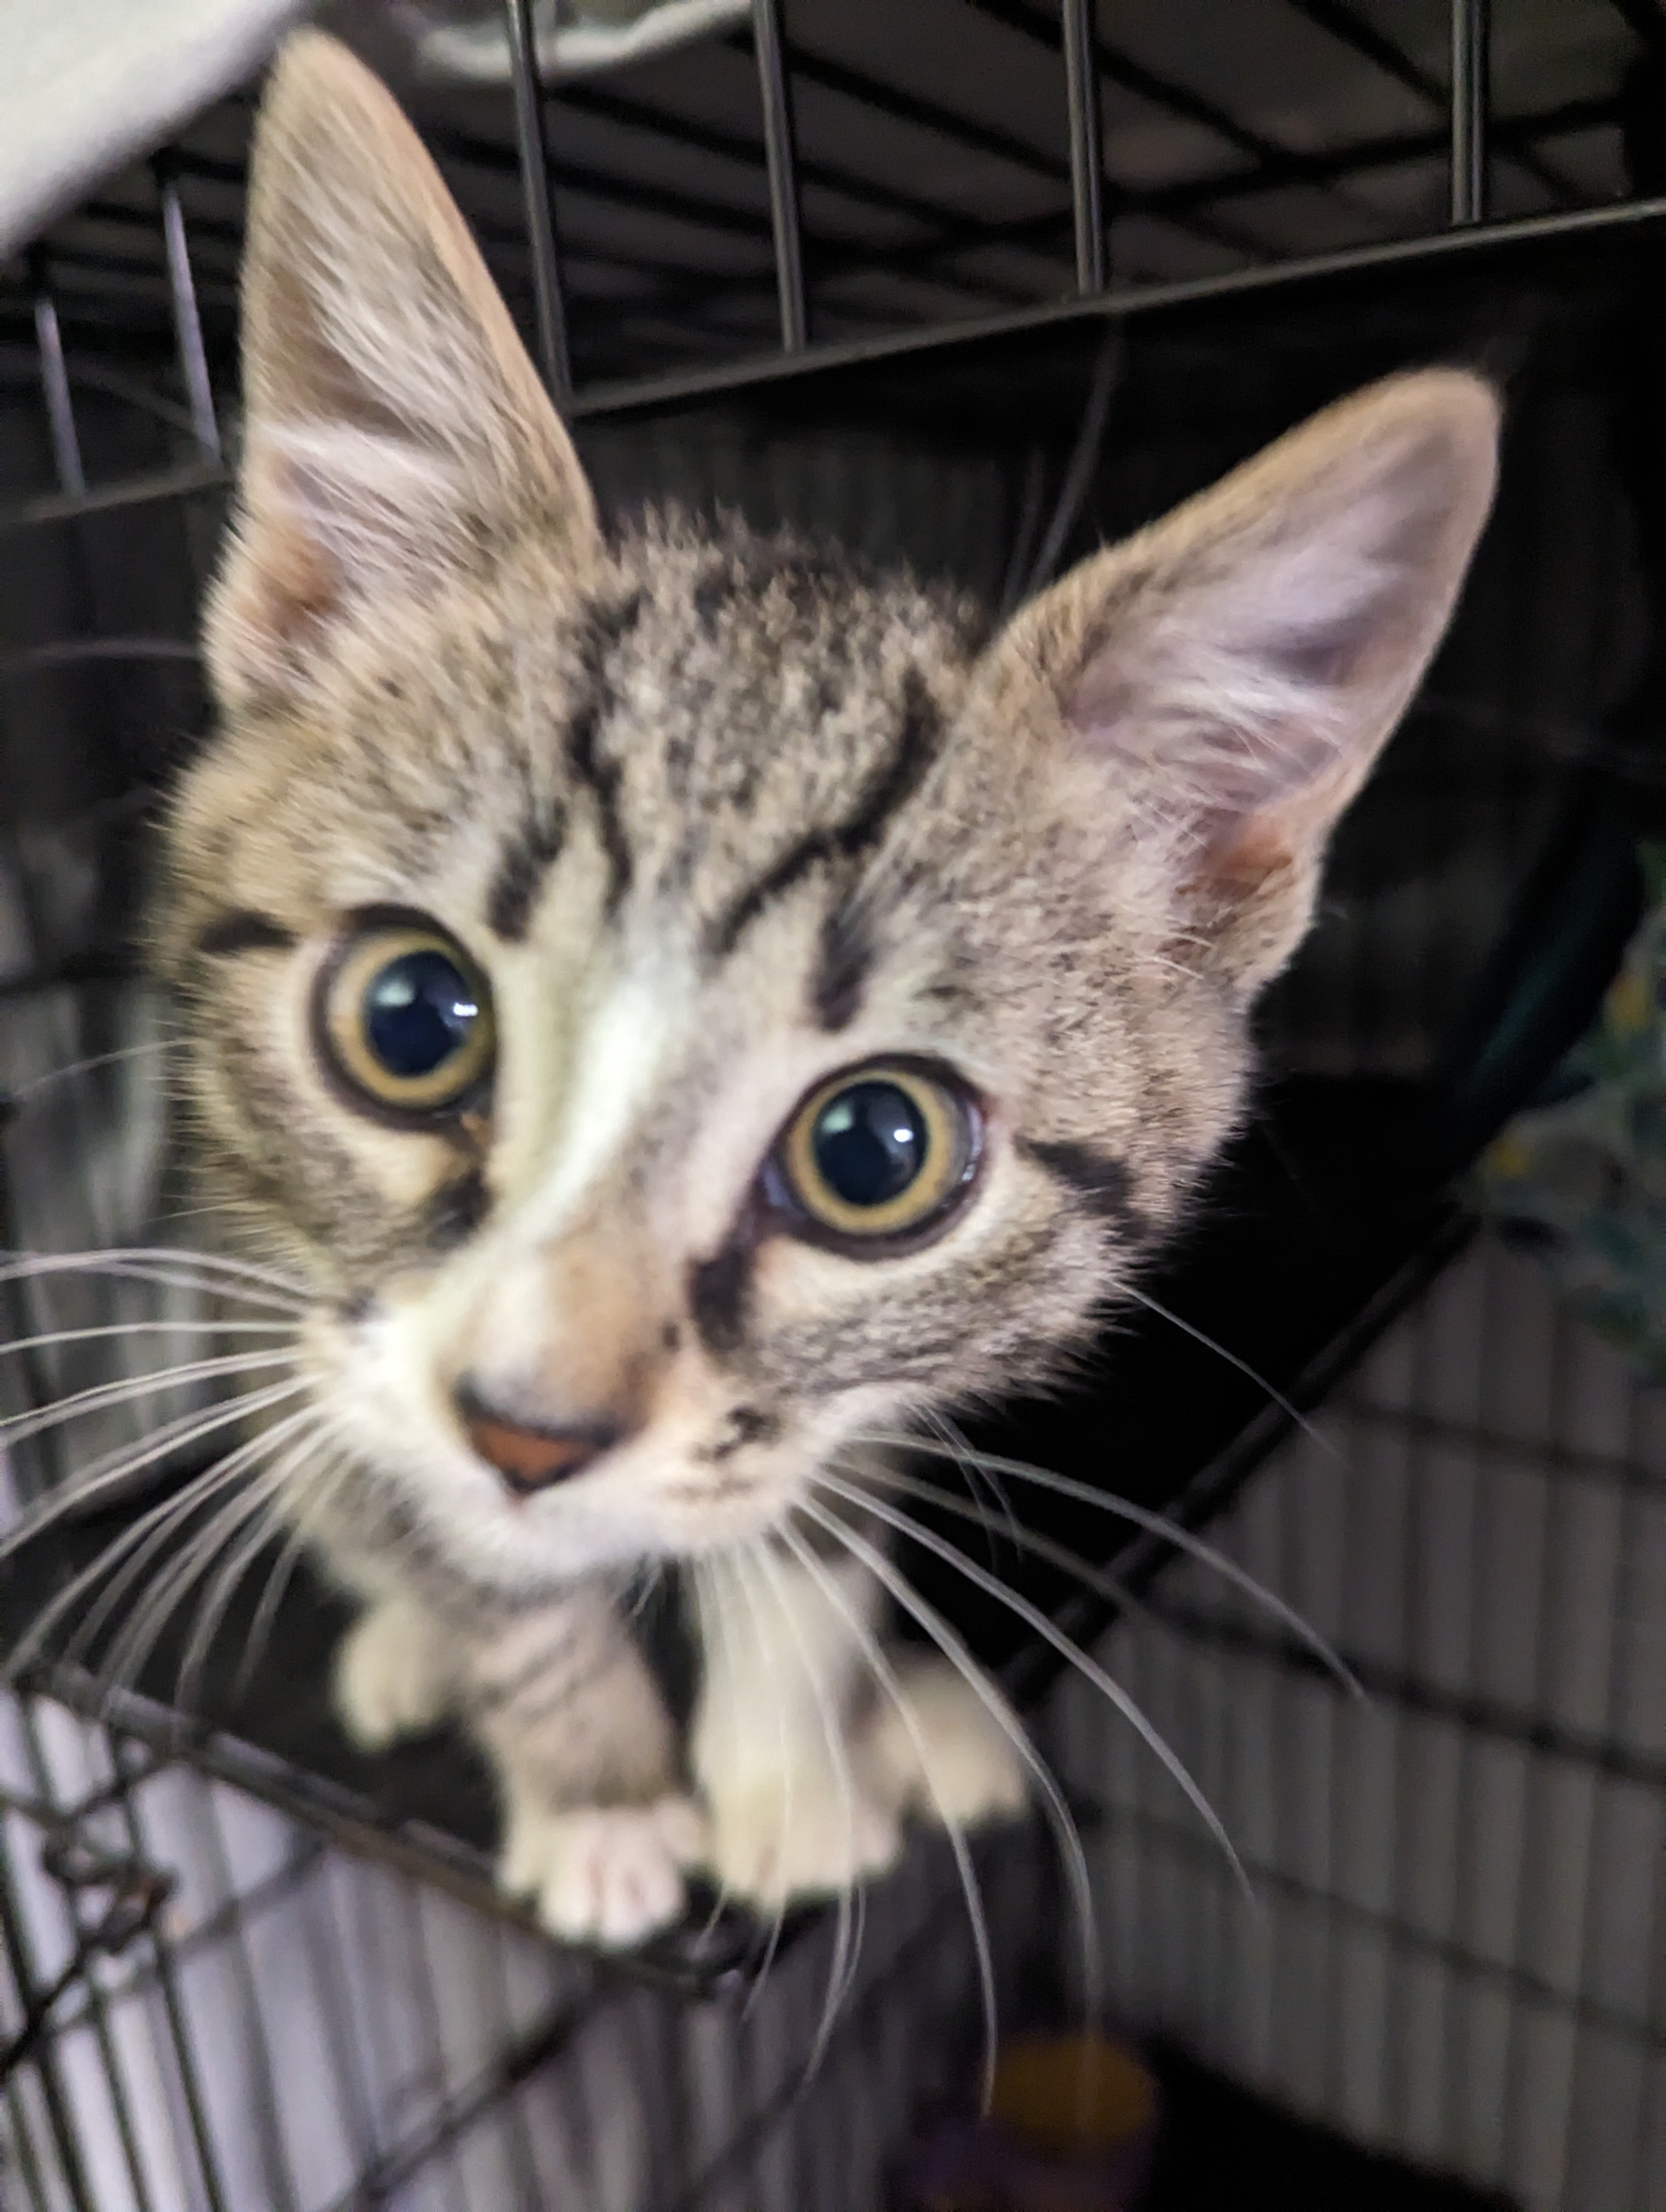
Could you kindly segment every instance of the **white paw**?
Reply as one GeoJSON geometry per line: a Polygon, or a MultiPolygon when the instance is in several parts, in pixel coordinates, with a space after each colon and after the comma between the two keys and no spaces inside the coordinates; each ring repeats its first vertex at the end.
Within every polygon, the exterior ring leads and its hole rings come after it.
{"type": "Polygon", "coordinates": [[[509,1894],[533,1898],[543,1926],[562,1939],[617,1949],[630,1948],[681,1917],[686,1905],[683,1870],[704,1858],[705,1826],[696,1805],[684,1796],[667,1796],[652,1805],[591,1808],[550,1812],[522,1797],[512,1799],[499,1866],[499,1883],[509,1894]]]}
{"type": "Polygon", "coordinates": [[[712,1831],[710,1869],[727,1893],[773,1912],[796,1897],[838,1894],[891,1867],[901,1850],[901,1828],[893,1809],[828,1764],[810,1762],[787,1771],[758,1771],[715,1790],[708,1783],[712,1831]]]}
{"type": "Polygon", "coordinates": [[[913,1730],[905,1724],[894,1701],[885,1698],[876,1709],[860,1746],[865,1770],[879,1795],[934,1823],[964,1828],[1021,1814],[1027,1800],[1027,1772],[1021,1754],[989,1707],[954,1668],[942,1660],[921,1659],[897,1665],[897,1686],[913,1719],[913,1730]]]}
{"type": "Polygon", "coordinates": [[[350,1738],[364,1751],[378,1750],[401,1735],[419,1733],[435,1726],[446,1714],[452,1685],[450,1672],[443,1659],[443,1633],[435,1623],[407,1600],[397,1597],[382,1601],[361,1615],[338,1647],[334,1667],[333,1697],[336,1711],[350,1738]]]}

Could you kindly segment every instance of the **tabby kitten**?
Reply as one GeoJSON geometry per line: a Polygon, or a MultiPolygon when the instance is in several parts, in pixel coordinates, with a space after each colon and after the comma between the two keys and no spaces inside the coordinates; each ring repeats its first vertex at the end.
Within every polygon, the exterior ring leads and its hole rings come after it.
{"type": "Polygon", "coordinates": [[[190,1142],[210,1191],[308,1287],[301,1355],[311,1395],[346,1459],[291,1502],[367,1607],[340,1654],[339,1709],[367,1746],[459,1713],[491,1753],[502,1790],[504,1877],[561,1934],[623,1945],[676,1915],[694,1862],[751,1900],[841,1887],[890,1862],[913,1811],[958,1826],[1019,1803],[1025,1770],[1005,1709],[946,1663],[889,1657],[874,1637],[891,1570],[880,1544],[888,1448],[934,1409],[1043,1377],[1158,1244],[1243,1109],[1250,1004],[1307,927],[1327,836],[1406,705],[1451,610],[1493,487],[1498,409],[1490,388],[1456,371],[1403,376],[1330,411],[1160,524],[1087,561],[986,643],[969,607],[776,544],[661,520],[608,543],[569,441],[439,175],[385,91],[337,45],[309,32],[282,53],[257,131],[244,283],[245,435],[236,520],[206,623],[220,729],[173,808],[155,936],[158,968],[184,1007],[190,1142]],[[696,1563],[705,1669],[686,1773],[623,1604],[631,1574],[659,1560],[696,1563]]]}

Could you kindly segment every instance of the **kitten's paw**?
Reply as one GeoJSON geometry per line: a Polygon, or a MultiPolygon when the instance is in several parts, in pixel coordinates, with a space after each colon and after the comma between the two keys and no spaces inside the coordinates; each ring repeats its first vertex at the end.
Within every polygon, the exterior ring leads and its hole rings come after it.
{"type": "Polygon", "coordinates": [[[1019,1814],[1027,1802],[1027,1771],[1015,1742],[976,1692],[945,1660],[926,1659],[897,1665],[898,1687],[914,1721],[913,1731],[904,1723],[894,1701],[887,1698],[876,1708],[860,1743],[864,1769],[879,1796],[938,1825],[967,1827],[1019,1814]]]}
{"type": "Polygon", "coordinates": [[[435,1726],[446,1714],[452,1686],[450,1670],[445,1662],[443,1637],[436,1624],[408,1600],[396,1596],[376,1604],[362,1615],[338,1646],[332,1686],[335,1709],[349,1737],[363,1751],[379,1750],[401,1735],[420,1733],[435,1726]]]}
{"type": "Polygon", "coordinates": [[[698,1808],[686,1797],[668,1795],[653,1804],[550,1811],[520,1797],[511,1802],[499,1868],[499,1883],[508,1893],[534,1899],[542,1924],[557,1937],[614,1949],[629,1949],[681,1917],[685,1905],[684,1869],[702,1862],[707,1848],[705,1826],[698,1808]]]}
{"type": "Polygon", "coordinates": [[[711,1794],[711,1870],[727,1893],[772,1913],[795,1898],[837,1894],[891,1868],[901,1850],[901,1831],[896,1814],[851,1778],[839,1777],[828,1766],[811,1763],[791,1772],[757,1773],[711,1794]]]}

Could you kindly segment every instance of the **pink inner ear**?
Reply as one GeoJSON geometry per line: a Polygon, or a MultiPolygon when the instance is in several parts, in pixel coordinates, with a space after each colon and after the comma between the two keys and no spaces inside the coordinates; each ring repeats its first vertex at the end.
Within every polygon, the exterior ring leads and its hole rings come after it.
{"type": "Polygon", "coordinates": [[[338,565],[305,519],[305,507],[284,481],[289,472],[284,461],[269,454],[252,469],[248,494],[249,520],[245,526],[249,558],[234,611],[237,617],[276,644],[284,644],[328,618],[337,610],[342,592],[338,565]]]}
{"type": "MultiPolygon", "coordinates": [[[[1125,760],[1129,776],[1156,776],[1159,804],[1176,818],[1189,816],[1198,840],[1224,848],[1256,821],[1305,804],[1310,793],[1331,781],[1339,763],[1339,735],[1322,726],[1335,717],[1336,693],[1306,662],[1267,655],[1260,665],[1247,654],[1230,661],[1200,652],[1197,669],[1178,672],[1190,657],[1177,641],[1177,678],[1166,678],[1161,665],[1130,671],[1107,652],[1079,678],[1063,703],[1064,720],[1083,746],[1107,761],[1125,760]]],[[[1332,637],[1318,658],[1327,672],[1341,659],[1342,648],[1332,637]]]]}
{"type": "Polygon", "coordinates": [[[1316,738],[1291,747],[1286,787],[1259,805],[1231,810],[1224,807],[1205,821],[1203,850],[1192,879],[1229,897],[1251,893],[1280,872],[1313,862],[1351,793],[1359,771],[1359,764],[1347,757],[1339,762],[1333,749],[1316,738]]]}
{"type": "Polygon", "coordinates": [[[1225,731],[1207,734],[1198,750],[1195,775],[1195,795],[1205,817],[1206,834],[1218,842],[1254,834],[1254,823],[1285,822],[1292,830],[1323,807],[1315,802],[1346,777],[1347,760],[1339,751],[1338,735],[1318,726],[1330,702],[1316,692],[1313,701],[1313,725],[1286,720],[1257,731],[1225,731]]]}
{"type": "Polygon", "coordinates": [[[1392,655],[1417,579],[1407,520],[1379,490],[1347,509],[1347,528],[1297,534],[1285,517],[1261,544],[1235,544],[1194,578],[1171,579],[1152,616],[1142,623],[1138,607],[1128,609],[1119,631],[1093,640],[1063,702],[1066,720],[1087,748],[1146,783],[1152,804],[1227,878],[1251,880],[1322,836],[1381,733],[1361,707],[1371,687],[1373,665],[1392,655]],[[1362,521],[1371,525],[1364,544],[1353,540],[1362,521]]]}
{"type": "Polygon", "coordinates": [[[1225,834],[1209,842],[1188,878],[1195,888],[1231,901],[1251,893],[1281,870],[1290,868],[1296,858],[1296,848],[1281,821],[1265,813],[1235,822],[1225,834]]]}

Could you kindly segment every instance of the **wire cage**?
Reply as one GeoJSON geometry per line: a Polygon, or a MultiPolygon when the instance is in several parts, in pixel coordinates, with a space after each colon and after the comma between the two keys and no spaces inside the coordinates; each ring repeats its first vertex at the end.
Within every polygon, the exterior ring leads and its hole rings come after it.
{"type": "MultiPolygon", "coordinates": [[[[1017,1592],[1140,1679],[1249,1832],[1271,1933],[1248,1937],[1160,1792],[1055,1686],[1056,1650],[911,1555],[909,1571],[1055,1739],[1091,1836],[1112,1989],[1129,2018],[1170,2031],[1348,2130],[1538,2206],[1666,2207],[1666,1966],[1652,1872],[1666,1799],[1653,1707],[1608,1662],[1608,1708],[1563,1712],[1549,1642],[1502,1686],[1486,1679],[1488,1623],[1527,1587],[1485,1583],[1476,1547],[1506,1527],[1488,1486],[1499,1453],[1582,1528],[1563,1482],[1603,1482],[1651,1530],[1660,1442],[1612,1376],[1579,1399],[1605,1440],[1570,1442],[1565,1405],[1501,1436],[1402,1364],[1395,1393],[1353,1384],[1335,1420],[1421,1468],[1456,1455],[1473,1509],[1466,1550],[1428,1477],[1404,1477],[1400,1573],[1444,1583],[1447,1645],[1402,1591],[1401,1634],[1371,1620],[1370,1483],[1277,1449],[1407,1306],[1463,1282],[1476,1312],[1533,1304],[1502,1261],[1460,1261],[1469,1228],[1449,1180],[1577,1035],[1636,915],[1632,845],[1662,790],[1657,515],[1666,512],[1653,368],[1666,359],[1666,25],[1649,0],[1255,0],[1096,9],[1086,0],[660,0],[600,67],[565,5],[324,10],[405,96],[489,254],[605,505],[645,496],[793,521],[1012,605],[1073,556],[1158,512],[1341,390],[1408,361],[1457,354],[1511,383],[1511,430],[1499,514],[1451,641],[1344,837],[1320,927],[1264,1024],[1271,1071],[1204,1224],[1158,1282],[1158,1316],[1107,1343],[1090,1386],[1061,1405],[1015,1407],[985,1434],[1100,1489],[1195,1526],[1231,1508],[1214,1534],[1333,1632],[1360,1668],[1388,1747],[1310,1682],[1298,1656],[1191,1588],[1159,1534],[1120,1548],[1091,1504],[1037,1517],[1043,1539],[1110,1564],[1146,1610],[1114,1627],[1103,1590],[1083,1596],[1056,1565],[1003,1548],[1017,1592]],[[1483,1784],[1454,1795],[1447,1827],[1418,1827],[1415,1730],[1438,1723],[1480,1772],[1500,1743],[1588,1784],[1584,1856],[1523,1821],[1537,1857],[1507,1931],[1457,1899],[1429,1899],[1483,1784]],[[1345,1810],[1314,1810],[1325,1788],[1401,1807],[1388,1867],[1348,1855],[1345,1810]],[[1222,1731],[1268,1732],[1254,1787],[1223,1766],[1222,1731]],[[1602,1917],[1602,1893],[1621,1893],[1647,1972],[1602,1917]],[[1430,2035],[1450,2073],[1479,2068],[1481,2086],[1430,2087],[1430,2035]],[[1544,1927],[1581,1912],[1590,1940],[1547,1952],[1544,1927]],[[1268,1499],[1309,1533],[1268,1553],[1268,1499]]],[[[199,1704],[179,1709],[179,1637],[112,1700],[93,1652],[49,1652],[4,1711],[0,1765],[0,2201],[41,2207],[881,2203],[910,2125],[963,2087],[977,2039],[975,1962],[952,1863],[922,1841],[868,1902],[856,1987],[824,2033],[835,1930],[806,1915],[778,1948],[733,1919],[699,1922],[625,1971],[556,1951],[493,1897],[483,1775],[460,1747],[356,1759],[324,1705],[329,1603],[301,1576],[277,1614],[277,1654],[234,1697],[211,1670],[199,1704]]],[[[131,1251],[124,1270],[94,1287],[67,1273],[0,1285],[13,1513],[136,1437],[115,1392],[195,1310],[159,1224],[171,1186],[149,1003],[131,955],[137,830],[205,720],[192,639],[236,446],[234,285],[252,91],[210,106],[162,149],[62,210],[0,276],[0,1067],[6,1243],[28,1252],[131,1251]],[[70,1390],[88,1393],[72,1457],[34,1416],[70,1390]]],[[[1076,1942],[1040,1842],[997,1839],[983,1863],[1002,1998],[1023,2012],[1067,1998],[1076,1942]]],[[[4,1569],[9,1636],[186,1465],[203,1392],[109,1511],[68,1522],[4,1569]]],[[[1563,1623],[1571,1651],[1617,1652],[1620,1568],[1591,1571],[1563,1623]]],[[[254,1600],[234,1594],[220,1645],[234,1653],[254,1600]]]]}
{"type": "MultiPolygon", "coordinates": [[[[954,2094],[978,2030],[977,1972],[952,1878],[920,1861],[873,1902],[864,1969],[824,2035],[831,1928],[796,1946],[746,2008],[703,2006],[599,1970],[393,1869],[342,1853],[319,1834],[112,1731],[26,1699],[7,1714],[3,1808],[8,1854],[0,1911],[11,2040],[0,2116],[0,2185],[19,2207],[447,2207],[570,2204],[706,2208],[759,2200],[787,2205],[874,2203],[919,2105],[954,2094]],[[817,2089],[808,2104],[800,2095],[812,2057],[817,2089]]],[[[1034,1971],[1033,1853],[1012,1838],[983,1864],[1000,1984],[1011,1998],[1034,1971]]]]}

